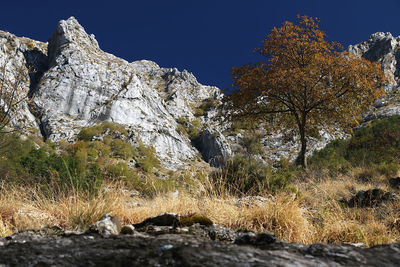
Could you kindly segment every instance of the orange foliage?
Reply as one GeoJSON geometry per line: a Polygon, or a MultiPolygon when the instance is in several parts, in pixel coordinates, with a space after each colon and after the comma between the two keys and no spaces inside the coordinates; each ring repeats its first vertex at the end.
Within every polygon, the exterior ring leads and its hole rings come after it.
{"type": "Polygon", "coordinates": [[[319,29],[319,20],[308,16],[298,16],[298,25],[291,22],[284,22],[280,28],[275,27],[267,37],[262,48],[255,49],[266,59],[256,64],[251,64],[231,69],[236,88],[234,92],[227,97],[227,107],[232,109],[233,118],[247,116],[251,118],[272,119],[281,126],[295,129],[300,137],[301,149],[298,159],[298,163],[305,167],[305,154],[307,150],[307,137],[315,129],[328,126],[353,126],[358,123],[359,116],[373,101],[384,93],[383,88],[387,81],[381,68],[378,63],[373,63],[367,60],[343,51],[342,46],[336,42],[328,42],[325,32],[319,29]]]}

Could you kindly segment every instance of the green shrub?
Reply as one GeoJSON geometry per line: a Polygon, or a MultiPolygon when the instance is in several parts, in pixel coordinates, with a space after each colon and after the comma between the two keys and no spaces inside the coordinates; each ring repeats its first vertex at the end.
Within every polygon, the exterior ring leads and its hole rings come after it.
{"type": "Polygon", "coordinates": [[[204,100],[202,104],[199,107],[199,109],[203,110],[203,113],[211,110],[212,109],[216,108],[218,106],[218,102],[212,98],[207,98],[209,99],[204,100]]]}
{"type": "Polygon", "coordinates": [[[124,126],[121,125],[116,123],[108,122],[104,122],[101,124],[99,124],[91,127],[83,128],[78,135],[78,140],[89,141],[91,141],[94,136],[97,136],[101,134],[106,132],[108,130],[110,131],[110,135],[113,135],[117,133],[117,132],[123,135],[128,136],[128,133],[124,126]]]}
{"type": "Polygon", "coordinates": [[[20,161],[23,167],[27,168],[32,175],[37,176],[47,176],[49,175],[49,171],[51,164],[51,159],[47,153],[42,149],[32,149],[26,156],[22,157],[20,161]]]}
{"type": "Polygon", "coordinates": [[[182,124],[178,124],[177,130],[179,134],[185,135],[187,134],[186,129],[182,124]]]}
{"type": "Polygon", "coordinates": [[[111,145],[111,149],[113,156],[123,159],[129,159],[133,157],[134,155],[134,151],[135,151],[131,144],[123,140],[119,139],[114,139],[116,140],[112,140],[111,145]]]}
{"type": "MultiPolygon", "coordinates": [[[[92,193],[96,193],[102,181],[103,176],[97,165],[95,164],[88,165],[84,158],[88,156],[80,149],[77,157],[73,157],[68,155],[58,155],[47,153],[42,149],[32,149],[27,156],[22,157],[20,161],[21,165],[26,169],[29,174],[29,180],[24,181],[25,184],[43,184],[45,189],[47,185],[52,186],[56,185],[60,191],[70,190],[68,189],[83,191],[87,191],[92,193]]],[[[56,190],[53,188],[46,188],[50,190],[56,190]]]]}
{"type": "Polygon", "coordinates": [[[185,125],[184,126],[189,123],[189,122],[188,118],[184,117],[180,117],[177,119],[177,123],[181,125],[185,125]]]}
{"type": "Polygon", "coordinates": [[[236,120],[232,122],[231,127],[230,127],[232,132],[235,133],[239,132],[239,130],[249,130],[254,128],[254,126],[255,122],[251,120],[236,120]]]}
{"type": "Polygon", "coordinates": [[[393,116],[387,118],[376,120],[363,128],[356,130],[353,136],[348,140],[335,140],[330,143],[323,149],[315,152],[309,159],[310,166],[332,170],[346,171],[351,166],[356,166],[376,168],[379,173],[389,176],[397,173],[400,162],[400,116],[393,116]]]}
{"type": "Polygon", "coordinates": [[[263,147],[260,141],[260,136],[256,134],[248,133],[243,138],[240,143],[245,149],[247,154],[250,155],[252,155],[261,154],[262,152],[263,147]]]}
{"type": "Polygon", "coordinates": [[[378,164],[385,162],[394,162],[399,161],[400,157],[400,116],[393,116],[390,117],[373,121],[370,125],[356,131],[354,136],[349,140],[348,147],[348,153],[347,157],[350,162],[358,162],[361,160],[365,164],[375,163],[378,164]]]}
{"type": "MultiPolygon", "coordinates": [[[[129,187],[143,190],[147,192],[156,192],[174,188],[174,183],[170,181],[163,181],[159,179],[139,178],[137,169],[130,169],[125,161],[115,164],[115,157],[125,160],[135,158],[138,167],[145,172],[151,173],[154,168],[159,168],[160,164],[153,147],[145,146],[140,140],[137,148],[130,145],[127,141],[110,137],[104,138],[104,142],[80,140],[73,144],[63,143],[58,147],[51,143],[45,144],[38,150],[31,140],[22,140],[17,136],[9,135],[7,140],[13,148],[6,151],[0,152],[0,179],[11,183],[37,186],[48,193],[49,197],[56,190],[61,193],[70,190],[78,190],[93,193],[97,193],[104,178],[117,181],[122,181],[129,187]],[[53,151],[52,147],[58,149],[53,151]],[[60,147],[63,151],[59,152],[60,147]]],[[[111,129],[122,133],[119,127],[111,129]]],[[[109,130],[112,126],[106,124],[109,130]]]]}
{"type": "Polygon", "coordinates": [[[351,166],[350,162],[346,159],[347,151],[347,145],[346,140],[338,139],[331,142],[323,149],[314,152],[312,156],[307,160],[310,166],[315,169],[319,169],[323,168],[335,172],[346,172],[351,166]]]}
{"type": "Polygon", "coordinates": [[[190,127],[188,130],[189,139],[193,141],[195,141],[199,138],[200,134],[200,130],[198,128],[194,127],[190,127]]]}
{"type": "Polygon", "coordinates": [[[269,175],[268,179],[266,181],[266,187],[267,191],[274,193],[284,190],[296,193],[297,191],[296,189],[292,184],[294,177],[293,172],[289,170],[285,169],[278,169],[278,170],[270,172],[269,175]]]}
{"type": "Polygon", "coordinates": [[[103,122],[101,125],[101,127],[104,133],[107,129],[112,133],[117,133],[117,132],[125,136],[128,136],[128,133],[126,129],[123,125],[117,123],[111,122],[103,122]]]}
{"type": "Polygon", "coordinates": [[[293,179],[293,172],[290,170],[281,170],[283,169],[274,170],[269,167],[258,162],[253,158],[245,158],[237,154],[232,160],[228,161],[223,169],[215,172],[212,175],[212,181],[215,186],[223,186],[227,191],[237,195],[254,194],[262,193],[266,191],[272,193],[287,190],[293,179]]]}
{"type": "Polygon", "coordinates": [[[386,163],[382,163],[377,166],[376,169],[379,173],[386,176],[387,177],[392,177],[397,176],[398,172],[400,168],[400,165],[396,163],[390,162],[392,163],[388,163],[384,162],[386,163]]]}
{"type": "Polygon", "coordinates": [[[205,113],[205,111],[204,110],[200,108],[196,108],[194,114],[194,116],[199,117],[203,116],[205,113]]]}
{"type": "Polygon", "coordinates": [[[200,134],[200,131],[201,123],[199,119],[195,119],[190,122],[189,122],[187,118],[184,118],[182,117],[177,120],[179,124],[177,129],[179,133],[183,134],[183,133],[187,134],[190,140],[196,142],[200,134]]]}
{"type": "Polygon", "coordinates": [[[129,169],[128,165],[124,162],[118,162],[117,164],[113,164],[107,167],[107,175],[109,179],[117,181],[124,181],[127,186],[134,188],[138,188],[140,183],[140,179],[136,171],[134,170],[129,169]]]}
{"type": "Polygon", "coordinates": [[[87,149],[88,157],[89,161],[94,161],[98,159],[100,157],[109,157],[110,154],[111,156],[111,147],[99,141],[93,141],[87,144],[87,149]]]}
{"type": "Polygon", "coordinates": [[[89,141],[91,141],[93,137],[102,133],[102,129],[100,127],[96,126],[92,127],[86,128],[84,128],[79,132],[78,136],[78,140],[89,141]]]}
{"type": "Polygon", "coordinates": [[[137,149],[138,152],[138,156],[136,157],[137,165],[144,171],[148,173],[152,171],[153,168],[158,168],[160,167],[160,163],[156,155],[155,156],[155,151],[154,147],[150,146],[146,146],[141,142],[139,142],[139,145],[137,149]]]}
{"type": "Polygon", "coordinates": [[[200,128],[201,126],[201,121],[199,119],[195,119],[190,122],[194,127],[200,128]]]}

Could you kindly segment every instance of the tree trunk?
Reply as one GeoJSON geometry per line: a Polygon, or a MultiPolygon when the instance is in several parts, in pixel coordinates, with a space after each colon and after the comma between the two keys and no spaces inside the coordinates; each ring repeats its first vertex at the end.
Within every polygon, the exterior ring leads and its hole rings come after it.
{"type": "Polygon", "coordinates": [[[305,129],[305,125],[299,125],[300,139],[301,145],[301,149],[298,156],[296,160],[296,164],[299,165],[301,165],[304,169],[307,168],[306,151],[307,153],[307,143],[305,129]]]}

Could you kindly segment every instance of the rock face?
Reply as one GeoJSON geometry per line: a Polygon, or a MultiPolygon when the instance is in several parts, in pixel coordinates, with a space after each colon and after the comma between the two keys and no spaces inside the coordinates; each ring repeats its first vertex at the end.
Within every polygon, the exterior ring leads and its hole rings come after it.
{"type": "Polygon", "coordinates": [[[394,89],[399,85],[400,53],[399,49],[400,47],[400,37],[393,37],[391,33],[378,32],[371,35],[367,40],[363,42],[353,46],[349,46],[348,50],[352,53],[359,56],[363,57],[373,62],[379,62],[384,70],[386,75],[391,79],[391,83],[387,89],[389,91],[394,89]]]}
{"type": "Polygon", "coordinates": [[[25,78],[19,92],[22,97],[31,97],[24,102],[12,124],[13,127],[40,129],[44,138],[53,141],[65,140],[73,142],[81,128],[107,121],[121,124],[130,130],[132,144],[140,139],[144,144],[154,146],[157,154],[164,166],[172,169],[196,158],[198,153],[186,136],[178,132],[176,119],[183,117],[194,120],[194,108],[206,99],[219,99],[223,96],[218,88],[200,85],[194,76],[186,71],[181,72],[176,69],[161,68],[154,62],[143,60],[130,63],[101,50],[93,34],[89,36],[75,18],[71,18],[60,21],[57,28],[48,41],[48,45],[25,38],[19,38],[7,33],[0,32],[0,59],[15,62],[7,65],[7,76],[12,80],[20,67],[31,66],[35,71],[30,73],[25,67],[23,75],[25,78]]]}
{"type": "Polygon", "coordinates": [[[397,97],[400,83],[400,37],[393,37],[391,33],[378,32],[373,34],[365,41],[353,46],[349,46],[349,51],[354,54],[372,61],[380,63],[390,83],[385,89],[387,95],[383,99],[377,100],[374,104],[374,108],[367,113],[363,119],[365,123],[374,119],[387,117],[395,115],[400,115],[400,100],[398,96],[397,97]]]}
{"type": "Polygon", "coordinates": [[[184,234],[167,234],[153,235],[138,233],[131,235],[113,235],[106,237],[94,233],[88,234],[74,234],[70,235],[60,234],[45,235],[37,231],[28,231],[18,233],[6,238],[0,238],[0,265],[5,266],[398,266],[400,259],[400,244],[383,245],[370,248],[360,248],[349,245],[329,245],[323,244],[303,245],[295,243],[276,242],[268,235],[243,235],[238,244],[214,241],[199,236],[184,234]]]}
{"type": "Polygon", "coordinates": [[[65,231],[58,227],[53,227],[36,230],[21,231],[5,238],[0,238],[0,266],[6,266],[398,266],[400,244],[383,245],[370,248],[361,248],[355,245],[336,245],[318,244],[306,245],[277,241],[275,236],[271,233],[236,232],[231,229],[206,222],[198,216],[191,215],[183,217],[173,213],[166,213],[158,216],[149,218],[136,225],[137,229],[131,225],[123,226],[120,236],[115,228],[121,227],[118,219],[107,214],[91,226],[89,230],[81,233],[65,231]],[[184,226],[183,222],[189,220],[196,223],[184,226]]]}
{"type": "Polygon", "coordinates": [[[7,90],[8,94],[15,92],[16,94],[12,102],[14,103],[19,102],[11,112],[11,119],[10,124],[14,129],[29,131],[34,131],[39,128],[35,118],[31,112],[28,102],[24,101],[31,92],[33,87],[39,76],[47,66],[46,44],[26,38],[19,38],[12,34],[6,32],[0,31],[0,90],[1,106],[9,104],[4,94],[7,90]],[[30,71],[25,65],[35,67],[36,72],[30,71]]]}
{"type": "Polygon", "coordinates": [[[399,199],[398,195],[395,194],[390,192],[387,192],[381,189],[377,188],[373,189],[366,190],[362,190],[358,191],[355,196],[354,196],[347,201],[348,200],[342,200],[341,202],[345,204],[346,206],[351,207],[374,207],[381,204],[381,203],[386,202],[394,201],[399,199]]]}
{"type": "Polygon", "coordinates": [[[223,166],[225,162],[232,154],[230,147],[227,141],[223,135],[219,133],[215,134],[211,133],[210,130],[206,129],[200,134],[199,141],[199,149],[205,161],[209,163],[214,166],[219,167],[223,166]]]}
{"type": "Polygon", "coordinates": [[[93,35],[88,35],[83,28],[73,17],[65,21],[60,21],[57,29],[49,39],[48,50],[49,69],[43,76],[39,84],[34,97],[34,103],[39,107],[43,114],[41,121],[46,137],[54,141],[62,139],[73,140],[80,128],[104,121],[111,121],[133,128],[135,136],[148,145],[153,145],[160,158],[173,164],[181,160],[192,160],[196,154],[188,139],[178,134],[177,130],[176,116],[191,116],[186,100],[190,99],[194,101],[199,100],[184,94],[174,97],[170,95],[178,95],[178,90],[188,90],[194,87],[202,88],[202,94],[197,95],[199,99],[206,98],[215,93],[215,89],[201,86],[189,72],[180,73],[175,69],[161,69],[155,62],[143,61],[131,63],[104,52],[99,47],[93,35]],[[168,106],[161,92],[169,94],[170,101],[168,106]],[[159,88],[160,92],[153,88],[159,88]],[[177,105],[173,105],[174,100],[177,105]]]}

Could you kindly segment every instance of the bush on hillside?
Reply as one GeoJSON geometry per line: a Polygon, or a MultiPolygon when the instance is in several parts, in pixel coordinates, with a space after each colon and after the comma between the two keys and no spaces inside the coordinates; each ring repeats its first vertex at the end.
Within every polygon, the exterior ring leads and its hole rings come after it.
{"type": "Polygon", "coordinates": [[[331,142],[323,149],[315,152],[309,159],[310,166],[318,168],[322,167],[331,170],[335,170],[344,171],[348,170],[350,166],[375,166],[378,172],[385,175],[395,175],[399,169],[400,159],[400,116],[393,116],[387,118],[376,120],[365,127],[358,129],[350,139],[346,140],[335,140],[331,142]]]}
{"type": "Polygon", "coordinates": [[[400,162],[400,116],[393,116],[387,118],[376,120],[369,125],[356,131],[354,136],[348,141],[348,153],[347,157],[350,162],[357,162],[361,160],[367,164],[374,163],[378,164],[385,162],[400,162]]]}
{"type": "Polygon", "coordinates": [[[153,168],[159,168],[160,166],[160,162],[156,156],[154,147],[150,146],[146,146],[141,142],[139,142],[139,145],[137,149],[138,153],[136,160],[138,167],[139,167],[143,170],[148,173],[152,171],[153,168]]]}
{"type": "MultiPolygon", "coordinates": [[[[139,141],[138,147],[134,147],[126,139],[119,139],[115,136],[104,136],[104,142],[98,141],[87,141],[83,138],[72,144],[64,142],[57,144],[48,142],[43,144],[39,149],[31,139],[23,140],[17,135],[7,135],[7,141],[12,149],[0,151],[0,183],[4,182],[14,184],[20,184],[32,186],[37,186],[45,191],[50,192],[57,190],[61,193],[70,190],[76,190],[97,193],[100,188],[104,178],[114,181],[122,181],[129,187],[139,189],[144,188],[149,192],[156,188],[165,188],[152,181],[151,189],[146,188],[144,181],[139,179],[138,172],[152,173],[153,168],[159,168],[160,164],[153,147],[148,147],[139,141]],[[133,159],[137,162],[137,168],[127,165],[126,160],[133,159]]],[[[103,124],[103,126],[110,130],[110,134],[123,131],[119,127],[112,124],[103,124]]],[[[85,134],[85,128],[80,132],[85,134]]]]}
{"type": "Polygon", "coordinates": [[[94,137],[106,132],[108,130],[111,134],[114,133],[118,133],[126,136],[129,134],[128,133],[124,126],[116,123],[110,122],[102,122],[104,123],[100,124],[90,127],[83,128],[78,135],[78,140],[89,141],[91,141],[94,137]]]}
{"type": "Polygon", "coordinates": [[[292,191],[291,184],[293,177],[293,172],[288,169],[282,169],[274,170],[267,166],[260,163],[255,158],[245,158],[237,154],[234,158],[227,162],[224,168],[212,174],[212,181],[215,187],[221,186],[226,190],[231,193],[238,195],[252,194],[255,195],[267,192],[270,193],[287,190],[292,191]]]}

